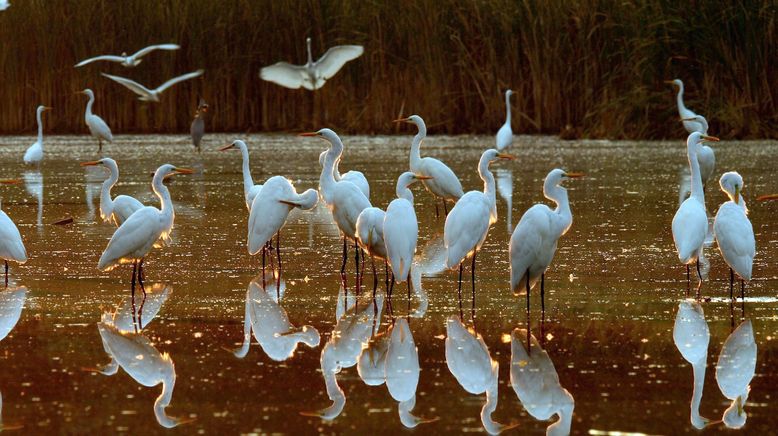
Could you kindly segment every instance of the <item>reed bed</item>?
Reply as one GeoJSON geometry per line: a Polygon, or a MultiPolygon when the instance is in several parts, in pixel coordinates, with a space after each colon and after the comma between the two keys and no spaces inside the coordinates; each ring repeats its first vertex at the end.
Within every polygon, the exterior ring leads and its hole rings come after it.
{"type": "Polygon", "coordinates": [[[209,131],[292,131],[324,125],[350,133],[396,133],[391,121],[399,115],[422,114],[433,133],[494,133],[504,120],[503,89],[515,89],[513,126],[516,133],[557,133],[566,129],[579,136],[613,138],[669,138],[684,135],[675,110],[675,91],[662,81],[680,77],[686,84],[686,106],[708,117],[712,132],[726,138],[778,138],[778,38],[775,0],[692,1],[578,0],[421,0],[417,1],[173,0],[17,0],[8,11],[0,13],[0,63],[3,67],[0,82],[0,133],[33,132],[35,106],[42,103],[56,107],[46,118],[47,132],[76,133],[87,131],[83,123],[84,96],[73,93],[89,86],[97,95],[95,110],[118,132],[186,132],[199,94],[207,100],[212,110],[207,123],[209,131]],[[306,90],[288,90],[258,79],[259,68],[277,61],[305,62],[305,36],[313,37],[314,57],[333,44],[363,43],[366,54],[349,64],[314,95],[306,90]],[[100,76],[100,72],[123,75],[154,88],[170,77],[200,68],[206,70],[205,76],[167,90],[160,103],[142,103],[122,87],[100,76]],[[178,42],[183,48],[176,52],[154,52],[133,70],[103,62],[75,70],[74,63],[97,54],[117,54],[161,42],[178,42]]]}

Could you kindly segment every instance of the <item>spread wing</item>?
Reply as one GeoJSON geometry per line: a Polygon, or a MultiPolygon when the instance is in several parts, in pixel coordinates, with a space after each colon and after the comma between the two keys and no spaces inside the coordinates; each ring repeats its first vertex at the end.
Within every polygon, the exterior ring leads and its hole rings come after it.
{"type": "Polygon", "coordinates": [[[294,65],[284,62],[279,62],[270,66],[262,68],[260,72],[260,78],[262,79],[290,89],[298,89],[303,86],[304,82],[309,81],[307,71],[304,66],[294,65]]]}
{"type": "Polygon", "coordinates": [[[364,50],[363,46],[357,45],[344,45],[340,46],[335,46],[331,48],[319,59],[315,62],[314,66],[325,79],[329,79],[333,76],[342,68],[345,63],[357,58],[363,54],[364,50]]]}
{"type": "Polygon", "coordinates": [[[122,56],[108,55],[103,55],[84,60],[75,65],[76,68],[81,67],[90,63],[98,61],[108,61],[121,63],[126,59],[122,56]]]}
{"type": "Polygon", "coordinates": [[[125,78],[117,76],[110,75],[105,73],[100,73],[104,76],[124,86],[140,96],[145,97],[150,95],[153,93],[149,89],[142,85],[132,80],[125,78]]]}
{"type": "Polygon", "coordinates": [[[159,93],[176,84],[183,81],[198,77],[203,74],[204,70],[200,70],[193,72],[176,77],[169,80],[157,88],[156,91],[159,93]]]}
{"type": "Polygon", "coordinates": [[[176,44],[161,44],[157,45],[152,45],[144,48],[140,50],[133,55],[137,59],[142,57],[155,50],[176,50],[180,49],[180,46],[176,44]]]}

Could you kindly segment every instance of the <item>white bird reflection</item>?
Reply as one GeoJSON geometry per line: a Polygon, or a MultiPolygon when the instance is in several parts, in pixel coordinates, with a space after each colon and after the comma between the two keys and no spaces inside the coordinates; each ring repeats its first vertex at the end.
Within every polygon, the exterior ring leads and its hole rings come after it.
{"type": "Polygon", "coordinates": [[[703,393],[704,381],[707,363],[707,354],[710,337],[709,327],[705,319],[703,310],[699,302],[691,299],[687,299],[679,303],[673,331],[673,338],[676,346],[684,359],[692,365],[694,382],[693,393],[691,403],[690,421],[695,428],[702,429],[709,423],[709,419],[702,417],[699,412],[699,408],[703,393]]]}
{"type": "Polygon", "coordinates": [[[301,328],[297,328],[290,323],[286,311],[278,304],[278,297],[285,292],[285,280],[280,280],[280,290],[276,291],[277,282],[272,277],[266,281],[268,287],[263,290],[261,281],[258,277],[251,281],[246,292],[244,324],[244,340],[242,346],[233,352],[237,358],[244,358],[249,350],[252,330],[257,341],[265,353],[272,359],[276,361],[283,361],[292,357],[299,343],[303,343],[309,347],[317,347],[320,342],[319,332],[313,327],[305,325],[301,328]]]}
{"type": "Polygon", "coordinates": [[[24,181],[26,190],[27,190],[28,194],[36,198],[38,207],[37,220],[39,231],[42,226],[43,206],[43,189],[44,189],[42,173],[36,169],[35,171],[28,171],[23,174],[24,181]]]}
{"type": "Polygon", "coordinates": [[[0,341],[7,337],[19,321],[26,300],[27,292],[27,287],[19,287],[0,291],[0,341]]]}
{"type": "Polygon", "coordinates": [[[486,394],[486,400],[481,410],[480,417],[485,430],[490,434],[497,434],[510,427],[495,422],[491,416],[498,406],[498,384],[499,366],[497,362],[491,358],[489,351],[481,335],[466,328],[458,316],[452,314],[446,322],[447,335],[445,343],[445,353],[447,365],[451,373],[465,390],[470,393],[476,395],[486,394]]]}
{"type": "Polygon", "coordinates": [[[121,331],[135,331],[136,327],[140,330],[144,329],[158,314],[162,306],[172,292],[172,287],[166,285],[162,283],[154,283],[151,287],[146,290],[145,297],[139,301],[133,301],[132,295],[128,295],[121,300],[117,305],[112,312],[108,314],[113,325],[121,331]]]}
{"type": "Polygon", "coordinates": [[[355,297],[355,304],[351,305],[339,319],[333,331],[329,340],[322,349],[320,362],[328,396],[333,403],[329,407],[315,412],[301,412],[307,416],[316,416],[326,420],[332,420],[339,416],[343,409],[346,401],[345,394],[338,384],[336,376],[344,368],[348,368],[356,365],[363,348],[367,345],[376,328],[375,321],[377,313],[377,307],[382,307],[384,299],[380,294],[374,300],[364,292],[361,298],[355,297]]]}
{"type": "Polygon", "coordinates": [[[716,380],[723,395],[732,401],[731,405],[726,409],[722,417],[722,421],[727,427],[736,429],[745,426],[747,415],[744,409],[750,390],[750,383],[755,374],[757,355],[757,347],[754,336],[751,320],[744,320],[726,339],[719,356],[716,367],[716,380]]]}
{"type": "Polygon", "coordinates": [[[500,168],[495,171],[497,190],[500,195],[506,204],[506,217],[508,234],[512,234],[512,206],[513,184],[513,177],[512,170],[500,168]]]}
{"type": "Polygon", "coordinates": [[[104,177],[102,169],[92,166],[87,166],[84,173],[85,181],[85,197],[87,208],[87,213],[86,220],[90,222],[94,221],[96,214],[96,208],[94,204],[94,199],[99,198],[104,177]]]}
{"type": "Polygon", "coordinates": [[[420,424],[433,421],[415,416],[411,413],[415,405],[420,369],[418,353],[407,319],[401,318],[395,322],[389,333],[390,337],[386,353],[385,368],[386,385],[393,399],[399,402],[398,409],[401,422],[406,428],[414,428],[420,424]]]}
{"type": "Polygon", "coordinates": [[[527,331],[522,329],[514,329],[511,335],[511,363],[510,378],[513,388],[522,404],[530,415],[539,420],[548,420],[555,414],[559,416],[559,420],[548,426],[546,431],[546,435],[566,435],[570,433],[574,406],[574,400],[571,394],[561,386],[557,372],[551,359],[545,350],[541,348],[534,335],[530,335],[530,352],[523,346],[522,339],[527,337],[527,331]]]}

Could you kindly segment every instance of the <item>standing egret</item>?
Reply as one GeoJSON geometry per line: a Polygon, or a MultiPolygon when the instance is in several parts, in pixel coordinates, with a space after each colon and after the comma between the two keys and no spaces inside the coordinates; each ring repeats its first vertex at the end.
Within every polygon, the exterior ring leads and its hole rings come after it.
{"type": "Polygon", "coordinates": [[[262,79],[290,89],[297,89],[301,87],[313,91],[322,87],[328,79],[332,77],[348,62],[361,56],[365,49],[360,45],[345,45],[332,47],[321,57],[314,62],[311,51],[311,38],[306,38],[308,59],[306,65],[293,65],[286,62],[279,62],[261,69],[260,75],[262,79]]]}
{"type": "Polygon", "coordinates": [[[152,247],[159,247],[164,243],[168,243],[172,240],[170,235],[174,222],[174,208],[168,188],[164,185],[163,181],[166,177],[178,174],[192,174],[193,170],[186,168],[178,168],[170,164],[166,164],[159,167],[155,173],[152,182],[152,189],[161,202],[161,209],[147,205],[135,212],[120,225],[111,238],[98,263],[98,270],[109,271],[121,264],[133,263],[132,289],[133,295],[136,274],[143,290],[143,262],[145,257],[150,251],[152,247]]]}
{"type": "Polygon", "coordinates": [[[678,90],[676,98],[677,102],[677,107],[679,115],[682,120],[684,128],[686,129],[688,133],[699,132],[706,134],[707,126],[703,130],[703,126],[700,122],[690,119],[698,115],[696,113],[686,107],[683,100],[684,86],[683,82],[679,79],[669,80],[664,82],[678,87],[678,90]]]}
{"type": "Polygon", "coordinates": [[[336,181],[333,174],[336,161],[342,154],[344,146],[341,140],[335,132],[330,129],[325,128],[315,132],[303,133],[299,136],[310,137],[319,137],[330,143],[330,147],[325,157],[320,179],[320,193],[323,200],[331,211],[334,220],[343,235],[343,263],[341,269],[341,274],[345,274],[345,269],[347,257],[347,239],[355,242],[357,277],[359,272],[359,251],[356,233],[356,222],[361,212],[365,209],[371,207],[370,201],[356,184],[343,180],[336,181]]]}
{"type": "Polygon", "coordinates": [[[484,151],[479,161],[478,172],[484,183],[484,191],[470,191],[462,196],[448,215],[444,227],[444,243],[446,251],[446,258],[445,265],[447,269],[453,269],[459,266],[459,275],[458,290],[461,299],[461,287],[463,263],[468,257],[472,256],[471,278],[473,298],[473,305],[475,298],[475,262],[476,254],[486,239],[490,226],[497,221],[496,196],[495,180],[489,168],[490,164],[499,159],[514,160],[514,156],[501,153],[494,149],[484,151]]]}
{"type": "MultiPolygon", "coordinates": [[[[703,144],[700,149],[697,155],[697,159],[699,163],[701,177],[704,189],[708,181],[713,175],[715,168],[715,153],[712,147],[703,144]]],[[[705,118],[699,115],[694,116],[686,119],[682,119],[683,122],[690,121],[695,122],[701,126],[699,132],[703,134],[707,135],[708,131],[708,124],[705,118]]]]}
{"type": "Polygon", "coordinates": [[[416,248],[418,236],[418,224],[413,203],[413,195],[409,188],[411,184],[417,181],[430,179],[430,176],[417,175],[411,172],[405,172],[397,179],[396,190],[397,198],[390,203],[386,211],[383,227],[383,234],[388,260],[393,272],[393,277],[400,282],[407,282],[408,296],[410,299],[410,285],[409,274],[416,248]]]}
{"type": "Polygon", "coordinates": [[[36,114],[38,129],[38,140],[30,146],[26,151],[23,159],[25,164],[35,164],[39,165],[43,158],[43,131],[42,116],[43,112],[53,109],[42,105],[37,107],[36,114]]]}
{"type": "Polygon", "coordinates": [[[698,288],[698,292],[702,282],[699,259],[702,254],[704,241],[708,230],[708,224],[703,187],[697,155],[703,141],[718,141],[718,139],[698,132],[692,132],[687,139],[687,156],[690,167],[691,183],[691,195],[681,204],[672,221],[672,231],[676,249],[681,263],[686,265],[687,273],[687,290],[690,279],[689,265],[695,261],[700,282],[698,288]]]}
{"type": "MultiPolygon", "coordinates": [[[[418,131],[414,137],[412,142],[409,160],[409,165],[410,171],[416,174],[431,177],[431,179],[422,181],[426,189],[436,197],[440,197],[443,200],[444,210],[447,216],[448,213],[446,201],[451,201],[456,203],[464,194],[460,180],[451,169],[439,160],[431,157],[420,158],[420,148],[422,140],[426,137],[427,131],[425,122],[419,115],[413,115],[406,118],[395,120],[395,122],[403,122],[417,125],[418,131]]],[[[437,202],[436,204],[436,216],[437,214],[437,202]]]]}
{"type": "Polygon", "coordinates": [[[104,140],[110,143],[113,141],[113,136],[109,127],[102,118],[97,115],[93,114],[92,109],[95,98],[93,91],[87,88],[79,92],[89,97],[89,100],[86,106],[85,113],[85,122],[91,134],[94,138],[98,139],[99,145],[98,151],[102,152],[102,141],[104,140]]]}
{"type": "Polygon", "coordinates": [[[702,307],[698,301],[688,299],[680,302],[674,324],[673,333],[674,343],[684,359],[692,365],[693,371],[693,391],[690,406],[690,422],[697,429],[702,429],[707,426],[710,420],[700,415],[699,411],[700,403],[702,399],[707,361],[707,355],[710,338],[710,332],[702,307]]]}
{"type": "Polygon", "coordinates": [[[117,76],[110,75],[105,73],[100,73],[105,77],[110,79],[122,85],[133,92],[139,95],[139,100],[149,102],[159,102],[162,91],[163,92],[167,89],[180,82],[192,79],[201,76],[204,72],[202,69],[194,72],[188,73],[171,79],[161,85],[155,89],[149,89],[142,85],[132,80],[117,76]]]}
{"type": "Polygon", "coordinates": [[[526,291],[527,310],[529,313],[530,299],[530,291],[540,278],[541,309],[544,313],[544,283],[545,273],[553,259],[559,238],[565,234],[571,226],[573,218],[568,199],[567,190],[560,184],[567,179],[583,177],[583,173],[575,173],[567,172],[561,169],[553,169],[545,178],[543,189],[544,196],[557,204],[554,210],[543,204],[535,204],[523,214],[511,237],[509,248],[511,263],[511,289],[517,296],[526,291]]]}
{"type": "Polygon", "coordinates": [[[728,172],[723,174],[719,181],[721,189],[727,194],[730,200],[721,205],[716,215],[713,227],[718,246],[722,256],[730,268],[730,298],[733,299],[734,274],[737,273],[741,280],[741,298],[745,298],[745,281],[750,281],[752,272],[753,260],[755,253],[755,239],[752,225],[747,215],[747,209],[741,194],[744,185],[742,177],[736,172],[728,172]]]}
{"type": "Polygon", "coordinates": [[[374,291],[377,284],[377,278],[374,257],[384,260],[386,275],[387,292],[388,290],[388,258],[384,235],[384,221],[386,214],[382,209],[372,206],[362,210],[357,219],[355,228],[356,228],[357,241],[360,247],[370,256],[373,273],[374,283],[374,291]]]}
{"type": "Polygon", "coordinates": [[[160,44],[146,47],[131,55],[127,55],[124,51],[121,56],[109,55],[103,55],[87,59],[75,65],[76,68],[83,66],[96,61],[108,61],[120,63],[123,67],[134,67],[138,65],[142,62],[141,58],[155,50],[177,50],[181,47],[176,44],[160,44]]]}
{"type": "Polygon", "coordinates": [[[190,132],[193,144],[199,153],[200,152],[202,139],[205,133],[204,116],[209,107],[205,100],[201,98],[197,108],[190,128],[190,132]]]}
{"type": "Polygon", "coordinates": [[[751,320],[746,319],[728,337],[723,345],[717,361],[715,378],[723,395],[732,401],[731,405],[724,412],[722,420],[728,428],[740,428],[745,426],[747,415],[744,409],[751,389],[750,384],[755,374],[757,359],[757,347],[754,336],[751,320]]]}
{"type": "Polygon", "coordinates": [[[247,146],[245,142],[241,140],[237,140],[220,148],[219,151],[223,151],[231,149],[240,149],[242,156],[242,171],[244,190],[244,196],[247,209],[250,211],[254,198],[258,195],[262,188],[261,184],[254,184],[249,165],[249,154],[247,146]]]}
{"type": "MultiPolygon", "coordinates": [[[[333,168],[333,176],[338,183],[341,180],[350,182],[356,185],[369,201],[370,195],[370,190],[369,183],[363,173],[355,170],[351,170],[343,174],[341,174],[339,170],[340,157],[339,155],[333,168]]],[[[319,162],[321,167],[324,167],[325,159],[328,151],[323,151],[319,157],[319,162]]]]}
{"type": "Polygon", "coordinates": [[[505,122],[498,131],[496,137],[496,147],[498,150],[502,150],[510,146],[513,141],[513,134],[511,126],[511,116],[510,97],[514,92],[508,88],[505,93],[506,115],[506,120],[505,122]]]}
{"type": "MultiPolygon", "coordinates": [[[[5,287],[8,288],[8,272],[9,268],[8,263],[9,260],[24,264],[27,260],[27,253],[18,228],[8,215],[2,210],[0,204],[0,259],[3,259],[5,268],[5,287]]],[[[19,184],[20,180],[0,180],[0,184],[19,184]]]]}
{"type": "Polygon", "coordinates": [[[84,162],[79,165],[84,166],[90,166],[103,165],[105,169],[109,171],[109,176],[104,182],[101,190],[100,203],[100,215],[104,222],[113,222],[117,227],[122,225],[134,212],[144,207],[142,203],[133,197],[126,195],[121,195],[111,198],[111,190],[118,180],[119,174],[118,166],[115,160],[108,158],[104,158],[96,161],[84,162]]]}

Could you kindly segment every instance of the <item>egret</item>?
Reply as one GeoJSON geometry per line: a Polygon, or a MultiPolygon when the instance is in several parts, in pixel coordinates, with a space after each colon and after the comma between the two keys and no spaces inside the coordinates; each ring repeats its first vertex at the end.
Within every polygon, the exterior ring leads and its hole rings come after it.
{"type": "MultiPolygon", "coordinates": [[[[333,168],[333,176],[338,183],[341,180],[353,183],[360,189],[366,198],[370,199],[370,190],[369,183],[363,173],[355,170],[351,170],[343,174],[341,174],[339,170],[340,157],[339,155],[333,168]]],[[[325,159],[328,151],[323,151],[319,157],[319,162],[321,167],[324,167],[325,159]]]]}
{"type": "Polygon", "coordinates": [[[568,198],[567,190],[560,185],[567,179],[583,177],[582,173],[567,172],[561,169],[553,169],[545,178],[543,189],[544,196],[557,204],[554,210],[543,204],[536,204],[529,208],[522,216],[511,237],[509,248],[511,263],[511,288],[516,296],[526,291],[527,309],[529,313],[530,298],[530,291],[540,278],[541,309],[544,313],[544,284],[545,272],[550,265],[557,248],[558,241],[571,227],[573,218],[568,198]]]}
{"type": "MultiPolygon", "coordinates": [[[[703,189],[704,189],[708,181],[713,175],[715,168],[715,153],[712,147],[703,144],[698,153],[697,157],[700,167],[700,172],[703,185],[703,189]]],[[[708,124],[705,118],[699,115],[694,116],[681,121],[693,121],[698,123],[701,127],[699,131],[701,133],[707,135],[708,131],[708,124]]]]}
{"type": "Polygon", "coordinates": [[[121,264],[133,263],[132,289],[133,295],[136,274],[143,290],[143,262],[145,257],[150,251],[152,247],[159,247],[172,241],[171,234],[174,222],[174,208],[168,188],[162,183],[166,177],[178,174],[192,174],[193,170],[186,168],[178,168],[170,164],[166,164],[159,167],[155,173],[152,182],[152,189],[161,202],[161,209],[150,206],[146,206],[136,211],[120,225],[111,238],[98,263],[98,270],[109,271],[121,264]]]}
{"type": "MultiPolygon", "coordinates": [[[[0,205],[0,259],[3,259],[5,268],[5,287],[8,288],[8,272],[9,268],[8,263],[9,260],[24,264],[27,260],[27,253],[18,228],[8,215],[2,210],[0,205]]],[[[20,180],[0,180],[0,184],[19,184],[20,180]]]]}
{"type": "Polygon", "coordinates": [[[320,58],[314,62],[311,51],[311,38],[306,38],[308,59],[306,65],[293,65],[286,62],[279,62],[261,69],[260,75],[262,79],[290,89],[297,89],[301,87],[313,91],[322,87],[328,79],[332,77],[348,62],[357,58],[363,54],[364,48],[360,45],[345,45],[332,47],[320,58]]]}
{"type": "Polygon", "coordinates": [[[707,124],[703,130],[703,125],[698,121],[692,120],[697,114],[685,106],[683,101],[684,85],[680,79],[669,80],[664,82],[678,87],[678,90],[676,98],[677,102],[677,107],[679,115],[682,120],[684,128],[686,129],[688,133],[699,132],[707,135],[707,124]]]}
{"type": "Polygon", "coordinates": [[[345,269],[347,257],[347,239],[355,242],[357,277],[359,272],[359,249],[357,244],[356,223],[360,213],[365,209],[371,207],[370,201],[355,184],[344,180],[336,181],[333,174],[335,163],[342,154],[344,146],[338,135],[330,129],[325,128],[315,132],[303,133],[299,136],[310,137],[318,137],[330,143],[320,177],[320,194],[324,202],[331,211],[334,221],[343,235],[343,263],[341,269],[341,274],[345,274],[345,269]]]}
{"type": "Polygon", "coordinates": [[[111,190],[118,180],[119,174],[118,166],[115,160],[108,158],[103,158],[96,161],[82,162],[80,166],[92,166],[103,165],[110,175],[104,182],[101,190],[100,203],[100,215],[104,222],[114,223],[117,227],[122,225],[134,212],[144,207],[142,203],[133,197],[126,195],[121,195],[111,198],[111,190]]]}
{"type": "Polygon", "coordinates": [[[687,139],[687,156],[690,167],[691,195],[681,204],[672,221],[672,231],[676,249],[681,263],[686,265],[687,273],[687,290],[690,279],[689,265],[695,261],[700,282],[698,288],[698,292],[702,282],[699,259],[702,254],[704,241],[708,230],[708,222],[699,164],[697,157],[703,141],[718,141],[718,138],[706,135],[699,132],[692,132],[687,139]]]}
{"type": "Polygon", "coordinates": [[[731,405],[724,412],[722,420],[728,428],[741,428],[746,424],[747,415],[744,409],[750,392],[750,383],[754,376],[757,359],[757,347],[753,332],[753,328],[750,320],[745,320],[728,336],[721,350],[716,366],[716,373],[715,377],[720,390],[724,396],[732,401],[731,405]]]}
{"type": "Polygon", "coordinates": [[[418,175],[411,172],[405,172],[397,179],[396,190],[397,198],[391,202],[387,208],[383,225],[383,234],[388,260],[393,272],[393,277],[401,283],[406,281],[408,289],[408,297],[410,300],[410,285],[409,274],[416,248],[418,236],[418,224],[413,203],[413,195],[408,186],[417,181],[430,179],[429,176],[418,175]]]}
{"type": "Polygon", "coordinates": [[[42,105],[37,107],[36,114],[38,129],[38,140],[30,146],[26,151],[23,159],[25,164],[35,164],[39,165],[43,158],[43,133],[42,114],[46,111],[53,109],[42,105]]]}
{"type": "MultiPolygon", "coordinates": [[[[10,2],[7,0],[0,0],[0,11],[3,11],[9,8],[10,6],[10,2]]],[[[1,403],[2,399],[0,397],[0,405],[1,403]]]]}
{"type": "Polygon", "coordinates": [[[688,299],[680,302],[675,320],[673,332],[674,343],[685,360],[692,365],[694,382],[692,399],[690,405],[690,422],[696,429],[702,429],[709,423],[709,419],[702,417],[699,412],[699,408],[703,393],[705,375],[707,363],[707,354],[710,337],[710,332],[700,302],[688,299]]]}
{"type": "Polygon", "coordinates": [[[261,184],[254,184],[249,165],[249,155],[248,148],[245,142],[241,140],[236,140],[231,143],[224,146],[219,149],[221,151],[232,149],[237,149],[241,151],[242,157],[242,170],[244,190],[244,196],[247,209],[251,212],[251,206],[255,197],[258,195],[262,188],[261,184]]]}
{"type": "Polygon", "coordinates": [[[140,84],[132,80],[117,76],[110,75],[105,73],[100,73],[104,76],[124,86],[139,96],[138,100],[149,102],[159,102],[161,93],[172,86],[180,82],[192,79],[198,77],[203,74],[204,70],[200,70],[182,75],[169,80],[155,89],[151,90],[140,84]]]}
{"type": "Polygon", "coordinates": [[[357,241],[360,247],[367,252],[371,259],[374,281],[374,290],[377,283],[377,278],[374,257],[384,260],[385,265],[387,290],[388,290],[388,257],[384,237],[384,221],[386,214],[382,209],[372,206],[362,210],[357,219],[355,228],[356,230],[357,241]]]}
{"type": "Polygon", "coordinates": [[[209,107],[205,100],[201,98],[197,108],[190,128],[190,132],[193,144],[199,153],[200,152],[202,139],[205,133],[204,116],[209,107]]]}
{"type": "Polygon", "coordinates": [[[170,51],[177,50],[181,47],[176,44],[160,44],[146,47],[131,55],[127,55],[124,51],[121,56],[109,55],[103,55],[84,60],[74,66],[77,68],[96,61],[108,61],[120,63],[123,67],[134,67],[138,65],[142,62],[142,57],[156,50],[166,50],[170,51]]]}
{"type": "Polygon", "coordinates": [[[752,273],[753,259],[755,255],[755,239],[752,225],[747,215],[747,209],[741,194],[744,185],[742,177],[736,172],[727,172],[721,176],[719,183],[721,188],[728,196],[730,200],[721,205],[716,215],[713,227],[718,246],[722,256],[730,268],[730,298],[733,299],[734,274],[737,273],[741,280],[741,298],[745,297],[745,281],[750,281],[752,273]]]}
{"type": "Polygon", "coordinates": [[[511,126],[511,116],[510,97],[514,92],[508,88],[505,93],[506,115],[506,120],[505,122],[498,131],[496,137],[496,147],[499,151],[511,146],[513,140],[513,134],[511,126]]]}
{"type": "Polygon", "coordinates": [[[445,220],[444,231],[444,243],[446,251],[445,267],[450,270],[459,266],[459,275],[458,290],[461,299],[461,288],[463,263],[467,258],[472,256],[471,278],[473,298],[473,305],[475,298],[475,262],[476,254],[483,244],[487,236],[490,226],[497,221],[496,196],[495,179],[489,168],[491,163],[500,159],[515,160],[514,156],[498,152],[495,148],[484,151],[479,161],[478,172],[484,183],[484,191],[469,191],[461,197],[445,220]]]}
{"type": "Polygon", "coordinates": [[[89,97],[89,100],[86,106],[84,118],[91,135],[98,140],[99,144],[98,152],[102,152],[102,141],[104,140],[110,143],[113,141],[113,136],[109,127],[102,118],[97,115],[93,114],[92,109],[95,99],[93,91],[87,88],[79,92],[89,97]]]}
{"type": "MultiPolygon", "coordinates": [[[[422,181],[425,188],[435,196],[442,199],[446,216],[448,212],[446,201],[457,202],[464,194],[461,184],[458,178],[451,169],[439,160],[434,158],[429,157],[421,158],[420,153],[420,146],[427,133],[426,125],[423,119],[417,115],[412,116],[396,120],[393,122],[403,122],[416,125],[418,132],[414,137],[412,142],[409,160],[409,165],[410,171],[416,174],[431,177],[431,179],[422,181]]],[[[436,216],[437,214],[437,202],[436,204],[436,216]]]]}

